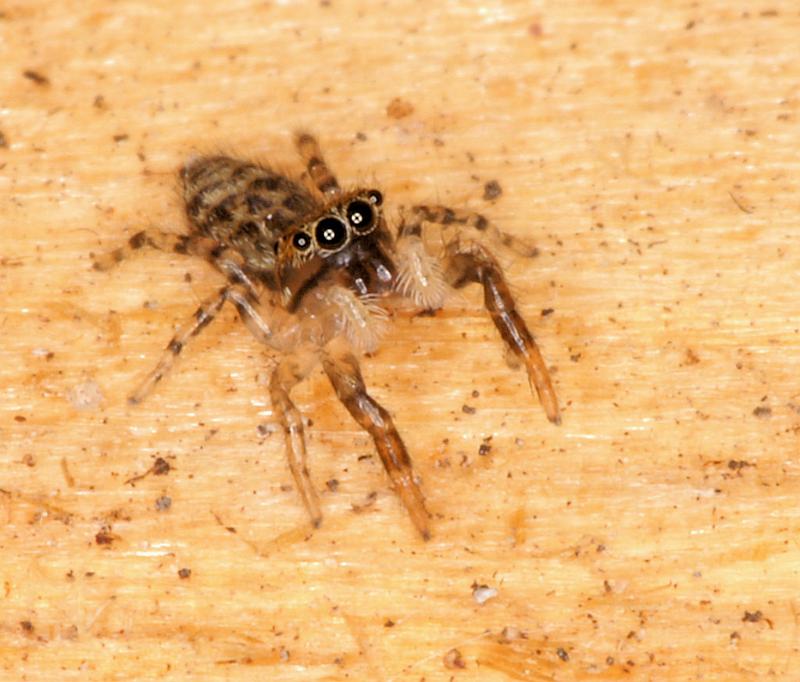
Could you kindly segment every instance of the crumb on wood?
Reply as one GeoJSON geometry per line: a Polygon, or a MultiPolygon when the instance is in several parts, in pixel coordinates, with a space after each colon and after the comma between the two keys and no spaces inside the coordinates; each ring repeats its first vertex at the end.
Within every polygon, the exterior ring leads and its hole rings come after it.
{"type": "Polygon", "coordinates": [[[187,568],[182,568],[178,570],[178,575],[180,579],[187,579],[192,576],[191,575],[192,573],[191,569],[187,568]]]}
{"type": "Polygon", "coordinates": [[[409,102],[398,97],[394,97],[387,106],[386,112],[389,117],[395,119],[400,119],[405,118],[414,113],[414,106],[409,102]]]}
{"type": "Polygon", "coordinates": [[[498,596],[498,590],[485,584],[480,584],[474,583],[472,587],[472,595],[475,602],[480,605],[484,604],[489,600],[498,596]]]}
{"type": "Polygon", "coordinates": [[[29,80],[38,85],[43,86],[48,86],[50,82],[49,78],[37,71],[33,69],[25,69],[22,75],[29,80]]]}
{"type": "Polygon", "coordinates": [[[460,651],[454,648],[448,651],[443,658],[443,663],[446,668],[451,669],[465,669],[466,664],[460,651]]]}
{"type": "Polygon", "coordinates": [[[753,415],[761,419],[766,419],[772,416],[772,409],[768,406],[757,406],[753,411],[753,415]]]}
{"type": "Polygon", "coordinates": [[[493,201],[502,195],[503,191],[500,183],[496,180],[492,180],[485,183],[484,188],[483,199],[487,201],[493,201]]]}
{"type": "Polygon", "coordinates": [[[105,400],[100,386],[93,380],[88,380],[72,387],[67,393],[67,397],[72,406],[77,409],[82,411],[99,409],[105,400]]]}

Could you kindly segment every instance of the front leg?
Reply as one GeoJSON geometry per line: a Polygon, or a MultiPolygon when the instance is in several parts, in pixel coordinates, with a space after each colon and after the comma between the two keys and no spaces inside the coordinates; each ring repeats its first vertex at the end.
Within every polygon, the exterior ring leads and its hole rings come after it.
{"type": "Polygon", "coordinates": [[[476,243],[465,245],[453,240],[447,247],[445,253],[446,265],[445,278],[452,287],[459,288],[471,283],[480,283],[484,290],[484,303],[497,329],[508,346],[525,364],[531,385],[535,390],[549,420],[556,425],[562,422],[557,398],[548,370],[532,334],[516,309],[515,303],[499,265],[486,248],[476,243]]]}
{"type": "Polygon", "coordinates": [[[429,518],[422,493],[415,480],[412,462],[388,412],[367,393],[356,357],[339,342],[335,341],[327,347],[323,357],[323,367],[336,392],[337,396],[360,426],[371,435],[385,468],[393,483],[396,492],[407,509],[416,528],[425,540],[430,539],[429,518]]]}

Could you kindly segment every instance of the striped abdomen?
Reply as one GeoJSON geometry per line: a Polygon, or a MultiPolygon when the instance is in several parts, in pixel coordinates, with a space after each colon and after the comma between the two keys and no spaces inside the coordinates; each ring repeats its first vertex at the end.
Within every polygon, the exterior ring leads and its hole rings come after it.
{"type": "Polygon", "coordinates": [[[303,186],[267,168],[227,157],[198,157],[181,170],[184,187],[184,199],[189,220],[196,230],[241,253],[249,269],[255,272],[272,271],[274,267],[274,244],[283,232],[303,221],[304,217],[318,209],[318,203],[303,186]]]}

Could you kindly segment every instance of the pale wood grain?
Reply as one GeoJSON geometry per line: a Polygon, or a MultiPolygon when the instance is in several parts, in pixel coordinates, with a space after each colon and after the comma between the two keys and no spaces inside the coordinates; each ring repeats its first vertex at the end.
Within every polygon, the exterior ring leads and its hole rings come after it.
{"type": "Polygon", "coordinates": [[[28,0],[5,5],[0,23],[0,128],[8,145],[0,148],[0,520],[0,667],[4,679],[389,680],[684,680],[795,679],[798,662],[798,432],[800,424],[797,270],[799,16],[794,3],[591,2],[295,3],[84,2],[62,5],[28,0]],[[280,435],[261,436],[255,427],[271,419],[264,378],[272,362],[229,311],[209,329],[152,398],[134,410],[123,399],[157,358],[170,333],[221,280],[203,263],[149,252],[109,274],[91,272],[88,252],[111,248],[144,225],[183,229],[174,170],[192,152],[221,149],[260,156],[295,169],[289,133],[300,126],[315,130],[341,180],[378,180],[391,204],[433,200],[482,210],[506,230],[535,241],[542,253],[534,261],[506,258],[510,278],[555,375],[565,414],[561,428],[548,424],[521,374],[505,366],[499,341],[473,290],[436,318],[399,318],[382,350],[364,362],[365,379],[393,413],[420,472],[434,517],[434,539],[421,543],[373,454],[319,372],[294,393],[313,423],[308,436],[312,475],[321,493],[326,523],[312,535],[285,462],[280,435]],[[103,404],[75,410],[73,390],[98,385],[103,404]],[[171,463],[171,473],[125,484],[158,457],[171,463]],[[498,595],[480,607],[472,598],[473,583],[495,587],[498,595]],[[496,178],[504,192],[491,206],[481,199],[484,183],[496,178]],[[444,656],[458,649],[465,669],[449,669],[444,656]],[[378,501],[360,515],[353,512],[374,490],[378,501]],[[26,68],[47,76],[49,85],[22,76],[26,68]],[[171,498],[170,510],[155,509],[161,496],[171,498]]]}

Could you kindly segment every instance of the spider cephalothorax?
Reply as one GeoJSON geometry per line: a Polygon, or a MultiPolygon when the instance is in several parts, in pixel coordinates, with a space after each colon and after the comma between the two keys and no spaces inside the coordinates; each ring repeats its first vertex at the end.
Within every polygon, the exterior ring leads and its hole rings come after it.
{"type": "Polygon", "coordinates": [[[380,208],[384,197],[377,189],[351,191],[324,208],[319,215],[282,235],[276,245],[277,258],[276,279],[286,308],[294,312],[305,294],[326,279],[348,287],[360,296],[384,294],[393,288],[396,275],[396,267],[390,255],[392,241],[380,208]]]}
{"type": "MultiPolygon", "coordinates": [[[[189,231],[185,236],[149,230],[135,234],[126,245],[94,260],[96,269],[106,270],[145,245],[206,258],[227,277],[227,285],[201,305],[170,341],[156,367],[128,400],[138,404],[167,373],[187,343],[213,320],[227,300],[233,303],[242,321],[259,341],[281,354],[268,385],[274,413],[283,428],[289,467],[314,527],[322,520],[317,493],[307,470],[303,421],[289,393],[320,363],[338,397],[361,427],[369,433],[397,492],[422,537],[429,538],[429,515],[410,458],[388,412],[367,393],[356,353],[376,349],[388,320],[387,309],[399,298],[432,310],[444,305],[448,292],[475,282],[484,289],[484,303],[508,349],[524,363],[530,382],[551,422],[560,423],[560,411],[550,376],[533,337],[517,310],[499,264],[483,243],[483,235],[499,233],[482,215],[438,206],[411,206],[393,235],[383,214],[381,192],[370,188],[344,192],[324,161],[317,142],[309,133],[299,133],[295,141],[306,168],[310,186],[260,164],[224,156],[196,157],[181,172],[189,231]],[[437,225],[439,250],[429,252],[424,232],[437,225]]],[[[512,236],[502,235],[502,243],[514,243],[512,236]]]]}

